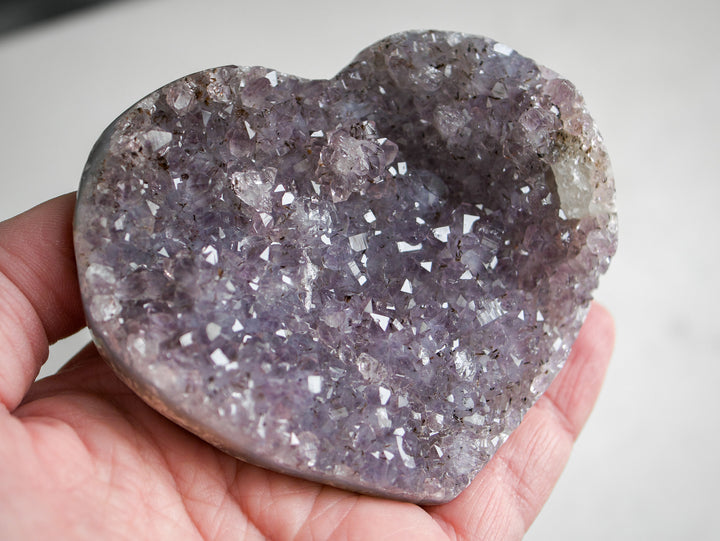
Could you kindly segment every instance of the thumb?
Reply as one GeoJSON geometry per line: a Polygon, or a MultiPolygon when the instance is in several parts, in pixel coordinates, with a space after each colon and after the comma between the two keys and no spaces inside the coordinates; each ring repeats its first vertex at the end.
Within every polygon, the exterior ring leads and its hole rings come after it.
{"type": "Polygon", "coordinates": [[[72,222],[75,194],[66,194],[37,206],[20,215],[0,223],[0,337],[0,403],[11,412],[18,405],[47,357],[50,344],[79,330],[85,322],[79,293],[72,240],[72,222]]]}

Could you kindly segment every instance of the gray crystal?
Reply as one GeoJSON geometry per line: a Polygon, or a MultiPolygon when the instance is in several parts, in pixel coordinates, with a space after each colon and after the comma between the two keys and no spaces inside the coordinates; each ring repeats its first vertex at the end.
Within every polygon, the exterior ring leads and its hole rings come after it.
{"type": "Polygon", "coordinates": [[[136,392],[165,415],[235,456],[275,470],[361,492],[425,503],[445,502],[456,496],[493,455],[562,366],[588,309],[591,295],[617,246],[614,189],[605,148],[582,99],[571,83],[503,45],[481,37],[430,31],[394,35],[366,49],[331,81],[306,80],[260,67],[224,67],[193,74],[157,90],[127,110],[104,132],[89,158],[78,197],[74,239],[87,321],[104,356],[136,392]]]}

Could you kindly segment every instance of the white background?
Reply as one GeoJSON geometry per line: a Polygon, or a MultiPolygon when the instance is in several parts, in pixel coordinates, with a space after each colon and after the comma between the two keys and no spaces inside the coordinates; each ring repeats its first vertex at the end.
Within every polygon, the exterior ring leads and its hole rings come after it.
{"type": "MultiPolygon", "coordinates": [[[[94,140],[115,116],[148,92],[186,73],[223,64],[263,65],[307,77],[330,77],[366,46],[385,35],[412,28],[450,29],[491,36],[565,75],[581,89],[606,139],[614,165],[621,222],[619,251],[596,296],[616,314],[618,344],[601,398],[555,491],[526,538],[532,540],[616,540],[711,539],[720,531],[718,387],[720,383],[720,297],[716,278],[720,255],[718,235],[720,94],[719,2],[612,1],[584,3],[577,0],[509,1],[345,1],[218,2],[137,0],[88,11],[0,39],[0,220],[51,197],[75,189],[85,160],[94,140]]],[[[83,334],[55,346],[43,374],[53,371],[88,338],[83,334]]]]}

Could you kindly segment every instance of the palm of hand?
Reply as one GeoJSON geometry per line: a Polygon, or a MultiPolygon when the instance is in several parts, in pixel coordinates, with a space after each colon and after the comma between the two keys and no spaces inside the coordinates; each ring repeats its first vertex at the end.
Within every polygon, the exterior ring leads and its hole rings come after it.
{"type": "Polygon", "coordinates": [[[149,408],[112,374],[91,345],[80,353],[55,376],[30,384],[46,354],[47,344],[78,329],[83,319],[76,281],[69,233],[73,196],[63,196],[0,225],[0,293],[7,301],[0,311],[0,539],[46,538],[221,539],[514,539],[520,538],[544,503],[597,396],[612,346],[612,322],[606,311],[594,306],[564,370],[516,431],[466,491],[446,505],[426,507],[363,496],[274,473],[233,459],[188,433],[149,408]]]}

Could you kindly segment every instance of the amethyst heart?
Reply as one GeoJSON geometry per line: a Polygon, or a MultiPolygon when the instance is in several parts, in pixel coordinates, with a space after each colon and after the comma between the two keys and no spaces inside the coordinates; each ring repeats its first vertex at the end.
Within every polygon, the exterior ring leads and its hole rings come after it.
{"type": "Polygon", "coordinates": [[[74,241],[88,323],[101,352],[125,382],[158,411],[234,456],[275,470],[361,492],[424,503],[446,502],[457,495],[496,451],[562,366],[588,309],[591,295],[616,248],[614,192],[607,154],[582,99],[571,83],[493,40],[461,34],[430,31],[397,34],[370,46],[332,80],[305,80],[260,67],[224,67],[193,74],[157,90],[127,110],[104,132],[89,157],[78,196],[74,241]]]}

